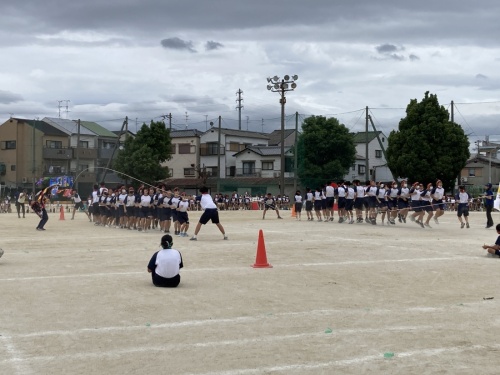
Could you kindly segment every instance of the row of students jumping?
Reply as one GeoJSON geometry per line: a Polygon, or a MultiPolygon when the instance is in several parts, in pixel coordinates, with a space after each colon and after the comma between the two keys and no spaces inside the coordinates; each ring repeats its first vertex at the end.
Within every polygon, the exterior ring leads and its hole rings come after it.
{"type": "Polygon", "coordinates": [[[185,192],[179,192],[179,188],[168,189],[163,186],[150,188],[142,186],[136,191],[133,187],[120,186],[115,189],[107,188],[102,183],[100,188],[95,184],[91,198],[91,205],[89,205],[89,213],[96,226],[114,227],[145,232],[152,229],[156,229],[169,234],[173,223],[175,235],[186,237],[189,226],[188,211],[190,207],[190,200],[185,192]]]}
{"type": "MultiPolygon", "coordinates": [[[[363,186],[359,180],[351,181],[342,181],[335,187],[330,183],[323,187],[319,187],[314,190],[307,188],[304,196],[298,190],[294,196],[296,220],[301,220],[301,212],[304,207],[308,221],[326,222],[334,220],[334,203],[337,202],[339,223],[345,222],[351,224],[364,222],[376,225],[379,217],[382,225],[395,225],[397,220],[401,223],[406,223],[407,218],[424,228],[431,227],[430,220],[434,219],[434,223],[439,224],[439,217],[444,214],[446,198],[442,182],[438,180],[435,186],[431,183],[426,185],[416,182],[409,187],[405,179],[398,184],[394,181],[386,184],[368,180],[363,186]],[[409,215],[410,210],[414,212],[409,215]]],[[[462,224],[461,216],[468,217],[468,203],[469,197],[460,193],[455,197],[458,204],[462,209],[458,218],[462,224]]],[[[469,226],[467,221],[460,227],[469,226]]]]}

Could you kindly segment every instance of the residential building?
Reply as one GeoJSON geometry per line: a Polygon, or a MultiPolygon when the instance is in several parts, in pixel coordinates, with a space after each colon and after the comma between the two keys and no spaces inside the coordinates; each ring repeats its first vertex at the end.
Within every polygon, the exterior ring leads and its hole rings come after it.
{"type": "Polygon", "coordinates": [[[187,129],[185,130],[172,130],[170,133],[172,149],[171,159],[163,163],[162,166],[167,166],[169,169],[169,177],[174,178],[190,178],[192,179],[200,177],[200,173],[203,173],[203,165],[200,165],[200,136],[203,133],[195,129],[187,129]]]}
{"type": "Polygon", "coordinates": [[[353,137],[356,150],[356,160],[349,173],[344,176],[344,179],[351,181],[355,179],[358,179],[362,181],[366,180],[366,146],[368,142],[369,179],[377,181],[392,181],[394,177],[387,165],[387,161],[385,157],[385,151],[388,145],[387,138],[383,132],[379,131],[372,131],[368,132],[362,132],[354,133],[353,137]]]}

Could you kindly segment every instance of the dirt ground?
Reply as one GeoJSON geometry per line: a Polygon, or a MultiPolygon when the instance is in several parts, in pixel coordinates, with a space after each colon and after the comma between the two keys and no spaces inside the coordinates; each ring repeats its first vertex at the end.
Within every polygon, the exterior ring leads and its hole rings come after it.
{"type": "MultiPolygon", "coordinates": [[[[80,212],[73,222],[67,212],[64,220],[59,220],[59,213],[51,213],[45,232],[34,231],[38,220],[34,213],[20,220],[16,214],[0,214],[0,247],[6,252],[0,260],[0,374],[173,374],[177,375],[317,374],[498,374],[500,366],[500,297],[497,286],[500,260],[486,255],[480,245],[494,242],[497,236],[493,229],[485,230],[485,213],[471,212],[471,229],[461,229],[454,212],[447,212],[432,229],[423,229],[410,222],[393,227],[338,223],[298,221],[287,211],[283,211],[284,221],[271,212],[262,221],[260,211],[229,211],[219,213],[230,240],[225,242],[214,225],[208,224],[201,229],[197,242],[175,236],[174,247],[182,253],[185,265],[179,289],[166,289],[153,287],[145,266],[159,246],[160,231],[144,233],[114,228],[96,227],[80,212]],[[255,269],[250,266],[255,262],[259,229],[263,230],[268,261],[274,268],[255,269]]],[[[201,212],[190,212],[192,232],[201,212]]],[[[494,222],[500,222],[499,214],[495,213],[494,222]]]]}

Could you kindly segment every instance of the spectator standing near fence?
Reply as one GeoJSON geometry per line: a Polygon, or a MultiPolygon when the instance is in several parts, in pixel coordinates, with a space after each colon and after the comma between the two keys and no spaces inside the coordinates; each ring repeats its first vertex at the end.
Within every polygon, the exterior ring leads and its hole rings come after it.
{"type": "Polygon", "coordinates": [[[492,217],[492,212],[494,204],[494,197],[492,189],[492,184],[488,182],[485,186],[486,190],[484,194],[484,202],[486,213],[487,222],[486,224],[486,228],[490,228],[494,225],[492,217]]]}

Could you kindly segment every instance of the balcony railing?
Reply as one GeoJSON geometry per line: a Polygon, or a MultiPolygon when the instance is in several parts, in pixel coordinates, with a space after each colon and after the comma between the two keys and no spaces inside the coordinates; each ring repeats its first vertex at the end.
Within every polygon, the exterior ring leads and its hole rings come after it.
{"type": "Polygon", "coordinates": [[[95,148],[74,148],[74,157],[76,160],[77,156],[77,154],[80,159],[96,159],[98,154],[98,150],[95,148]]]}
{"type": "Polygon", "coordinates": [[[64,160],[68,160],[73,158],[73,149],[71,148],[56,148],[44,147],[43,149],[43,153],[42,155],[44,159],[53,159],[64,160]]]}

